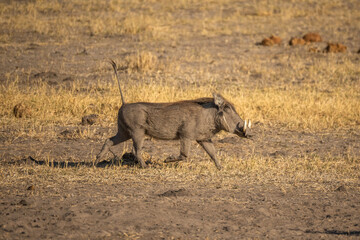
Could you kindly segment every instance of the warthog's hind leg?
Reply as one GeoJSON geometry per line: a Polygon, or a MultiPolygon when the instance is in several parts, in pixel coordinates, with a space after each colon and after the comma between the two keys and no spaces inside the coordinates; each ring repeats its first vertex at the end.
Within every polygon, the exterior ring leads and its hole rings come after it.
{"type": "Polygon", "coordinates": [[[145,136],[145,134],[143,130],[140,130],[133,133],[132,132],[133,147],[133,151],[135,155],[136,158],[141,165],[142,168],[146,168],[148,167],[142,157],[141,152],[142,154],[142,149],[145,136]]]}
{"type": "Polygon", "coordinates": [[[122,134],[118,132],[116,135],[106,140],[101,150],[97,156],[96,159],[95,163],[94,161],[94,166],[96,166],[101,159],[105,156],[105,154],[109,152],[111,146],[113,146],[121,143],[129,139],[130,137],[125,134],[122,134]]]}
{"type": "Polygon", "coordinates": [[[207,140],[205,141],[197,141],[203,148],[206,151],[213,161],[218,169],[219,170],[221,170],[222,167],[217,159],[216,154],[216,150],[214,146],[212,141],[211,140],[207,140]]]}

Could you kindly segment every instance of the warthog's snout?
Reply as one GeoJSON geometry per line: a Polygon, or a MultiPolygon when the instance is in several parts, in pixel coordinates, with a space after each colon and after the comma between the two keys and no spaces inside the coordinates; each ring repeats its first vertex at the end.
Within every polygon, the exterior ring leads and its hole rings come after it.
{"type": "Polygon", "coordinates": [[[245,120],[243,125],[242,126],[240,122],[238,123],[236,128],[235,133],[236,134],[241,137],[247,138],[251,137],[250,133],[251,125],[251,120],[245,120]]]}

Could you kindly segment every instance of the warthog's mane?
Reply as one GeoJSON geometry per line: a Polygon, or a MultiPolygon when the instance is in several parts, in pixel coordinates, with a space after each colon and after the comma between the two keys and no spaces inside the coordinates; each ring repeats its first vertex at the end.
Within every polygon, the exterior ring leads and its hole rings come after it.
{"type": "MultiPolygon", "coordinates": [[[[178,103],[182,102],[186,102],[195,103],[200,105],[204,107],[204,105],[213,107],[217,107],[216,106],[214,102],[214,98],[209,98],[203,97],[205,98],[200,98],[191,100],[187,100],[181,101],[178,103]]],[[[235,108],[232,103],[229,102],[223,98],[224,100],[224,104],[229,107],[233,109],[235,112],[235,108]]]]}
{"type": "MultiPolygon", "coordinates": [[[[212,103],[213,103],[215,107],[214,100],[214,98],[197,98],[199,99],[189,100],[187,101],[192,102],[193,102],[198,104],[202,106],[205,104],[212,103]]],[[[233,104],[223,98],[224,100],[224,104],[229,107],[233,109],[235,112],[235,108],[233,104]]]]}
{"type": "MultiPolygon", "coordinates": [[[[168,106],[172,105],[193,104],[197,104],[205,108],[219,108],[215,105],[214,100],[214,98],[204,97],[205,98],[201,98],[189,100],[185,100],[173,102],[151,103],[153,102],[139,102],[140,104],[149,105],[155,107],[168,106]]],[[[228,107],[233,109],[235,111],[233,104],[224,99],[224,105],[228,107]]]]}
{"type": "Polygon", "coordinates": [[[197,98],[199,99],[188,100],[182,101],[185,102],[189,102],[196,103],[200,105],[206,104],[209,103],[214,103],[214,99],[212,98],[197,98]]]}

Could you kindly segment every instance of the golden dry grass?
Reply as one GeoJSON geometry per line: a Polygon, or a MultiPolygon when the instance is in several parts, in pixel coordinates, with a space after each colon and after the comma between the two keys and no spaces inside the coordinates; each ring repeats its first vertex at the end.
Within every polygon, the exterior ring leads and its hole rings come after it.
{"type": "MultiPolygon", "coordinates": [[[[291,185],[310,181],[323,182],[340,180],[345,183],[357,182],[359,178],[359,159],[350,152],[347,157],[340,157],[330,156],[324,159],[312,155],[295,158],[272,158],[262,157],[255,154],[244,161],[239,159],[235,156],[225,155],[220,156],[225,167],[224,171],[218,172],[210,161],[193,161],[179,165],[164,165],[147,170],[137,169],[127,169],[123,167],[113,167],[105,171],[113,177],[108,181],[114,181],[134,175],[140,182],[142,174],[158,180],[205,181],[209,184],[230,188],[236,187],[236,181],[263,182],[286,182],[291,185]],[[202,180],[196,180],[199,175],[208,177],[202,180]]],[[[108,126],[114,126],[117,111],[121,104],[118,90],[115,84],[99,84],[85,89],[81,84],[74,83],[69,89],[65,88],[55,89],[47,84],[41,83],[31,87],[20,87],[15,83],[9,83],[1,87],[0,101],[3,103],[0,108],[1,119],[0,124],[3,129],[10,127],[17,130],[11,134],[16,138],[25,136],[43,139],[55,134],[51,128],[45,131],[41,129],[53,126],[77,125],[83,115],[95,113],[99,114],[102,120],[99,125],[108,126]],[[15,118],[11,109],[19,102],[24,103],[31,108],[32,114],[29,118],[15,118]]],[[[240,93],[229,88],[222,93],[235,104],[241,116],[270,125],[281,125],[290,129],[310,131],[317,131],[341,128],[352,128],[358,129],[359,111],[358,105],[359,97],[357,89],[345,87],[333,89],[329,92],[323,92],[311,87],[304,87],[300,89],[295,88],[286,90],[271,88],[266,89],[244,90],[240,93]]],[[[135,83],[124,86],[127,102],[141,101],[162,102],[209,96],[209,89],[214,89],[214,86],[205,86],[198,88],[185,87],[179,88],[154,83],[144,84],[135,83]]],[[[39,174],[53,176],[65,174],[65,178],[75,179],[81,176],[90,181],[103,182],[109,179],[99,175],[99,171],[81,167],[77,170],[65,169],[49,170],[45,167],[24,167],[22,171],[35,171],[37,174],[25,175],[21,178],[30,179],[39,174]]],[[[0,168],[6,173],[2,174],[2,182],[9,185],[18,170],[9,169],[0,168]]],[[[93,130],[89,127],[81,130],[75,138],[87,138],[93,136],[93,130]]],[[[39,158],[44,159],[43,153],[39,153],[39,158]]],[[[55,161],[51,156],[46,162],[55,161]]],[[[90,162],[94,159],[83,159],[90,162]]]]}
{"type": "MultiPolygon", "coordinates": [[[[204,0],[194,2],[186,0],[176,1],[148,1],[144,2],[139,0],[129,2],[117,0],[105,1],[84,1],[80,0],[67,2],[35,0],[37,1],[0,3],[0,24],[7,30],[0,40],[8,43],[15,32],[34,32],[53,37],[57,37],[61,40],[75,38],[80,34],[107,36],[121,35],[125,34],[134,35],[140,34],[140,39],[145,40],[177,39],[181,37],[192,35],[204,36],[227,35],[238,33],[248,34],[253,32],[255,27],[258,31],[266,31],[266,21],[275,24],[279,22],[301,17],[307,19],[312,17],[314,21],[318,21],[325,16],[335,16],[329,20],[327,28],[333,28],[335,19],[342,19],[350,24],[359,13],[359,8],[353,8],[349,13],[346,3],[339,1],[322,1],[317,5],[315,1],[309,0],[303,1],[295,7],[291,2],[279,0],[270,2],[264,1],[252,1],[241,3],[231,0],[212,1],[204,0]],[[189,12],[199,12],[202,14],[189,14],[189,12]],[[311,12],[307,9],[309,5],[312,6],[311,12]],[[238,23],[252,23],[242,25],[238,23]]],[[[292,26],[284,26],[284,30],[279,30],[282,34],[290,30],[292,26]]],[[[356,4],[356,1],[346,1],[350,4],[356,4]]]]}
{"type": "MultiPolygon", "coordinates": [[[[235,104],[240,116],[267,124],[281,124],[289,128],[314,131],[318,130],[344,128],[359,128],[360,113],[359,102],[359,89],[347,86],[334,88],[329,91],[325,91],[309,86],[303,86],[286,89],[277,88],[255,89],[244,89],[240,90],[229,87],[221,91],[224,96],[235,104]]],[[[53,124],[77,124],[83,115],[94,113],[102,116],[105,125],[114,120],[118,109],[121,105],[119,94],[116,85],[112,85],[99,83],[96,85],[84,88],[81,84],[74,83],[69,89],[60,87],[56,89],[42,82],[31,87],[20,87],[15,83],[9,83],[0,87],[0,99],[2,103],[0,107],[1,123],[3,127],[20,122],[31,122],[45,126],[53,124]],[[32,115],[26,119],[16,119],[13,113],[13,107],[19,103],[23,103],[31,109],[32,115]]],[[[153,82],[149,84],[135,83],[129,82],[124,88],[126,98],[128,102],[146,101],[151,102],[167,102],[211,96],[211,92],[216,91],[217,87],[205,85],[195,88],[188,86],[179,87],[163,85],[153,82]]]]}
{"type": "MultiPolygon", "coordinates": [[[[322,159],[312,156],[307,156],[299,158],[281,158],[277,159],[255,156],[242,161],[231,156],[224,155],[219,157],[221,157],[225,168],[221,171],[216,170],[212,162],[208,161],[199,161],[195,160],[178,164],[164,164],[156,165],[147,169],[141,169],[136,167],[114,166],[100,169],[80,166],[78,167],[53,168],[46,166],[0,166],[0,179],[3,186],[11,186],[15,180],[21,182],[25,185],[35,184],[39,187],[45,185],[70,182],[74,183],[81,182],[86,182],[96,184],[112,184],[124,181],[139,183],[144,182],[148,183],[155,182],[180,182],[185,185],[196,185],[228,189],[234,189],[246,183],[256,183],[267,184],[269,183],[281,186],[294,187],[304,185],[326,191],[333,191],[335,186],[340,182],[353,188],[358,188],[357,184],[360,176],[359,171],[359,160],[351,156],[344,158],[334,158],[322,159]]],[[[53,160],[49,159],[50,166],[53,160]]],[[[36,193],[41,194],[41,191],[36,193]]]]}

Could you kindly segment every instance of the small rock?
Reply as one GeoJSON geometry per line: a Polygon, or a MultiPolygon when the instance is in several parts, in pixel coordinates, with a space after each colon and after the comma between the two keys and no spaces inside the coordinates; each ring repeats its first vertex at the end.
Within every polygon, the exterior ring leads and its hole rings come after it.
{"type": "Polygon", "coordinates": [[[304,35],[303,38],[306,42],[322,42],[322,40],[321,36],[317,33],[308,33],[304,35]]]}
{"type": "Polygon", "coordinates": [[[36,188],[32,185],[28,187],[27,190],[32,191],[36,190],[34,189],[36,188]]]}
{"type": "Polygon", "coordinates": [[[324,52],[331,53],[333,53],[346,52],[347,48],[345,45],[338,43],[328,43],[327,47],[324,50],[324,52]]]}
{"type": "Polygon", "coordinates": [[[270,38],[270,41],[271,39],[274,43],[275,44],[279,44],[283,41],[282,40],[280,37],[272,35],[270,38]]]}
{"type": "Polygon", "coordinates": [[[269,38],[266,38],[262,40],[261,45],[266,46],[270,46],[274,45],[273,41],[269,38]]]}
{"type": "Polygon", "coordinates": [[[321,52],[320,49],[319,49],[315,47],[311,47],[310,49],[309,47],[309,52],[313,52],[316,53],[321,52]]]}
{"type": "Polygon", "coordinates": [[[70,81],[74,81],[72,77],[67,77],[62,80],[64,82],[70,81]]]}
{"type": "Polygon", "coordinates": [[[185,189],[181,188],[182,189],[174,190],[170,190],[160,194],[157,195],[160,197],[175,197],[187,195],[187,193],[185,189]]]}
{"type": "Polygon", "coordinates": [[[263,39],[261,43],[260,44],[260,45],[267,46],[271,46],[276,44],[280,44],[282,40],[280,37],[272,35],[273,36],[271,36],[268,38],[263,39]]]}
{"type": "Polygon", "coordinates": [[[92,125],[96,123],[97,121],[98,123],[99,116],[96,114],[92,114],[90,115],[84,116],[83,115],[81,124],[84,125],[92,125]]]}
{"type": "Polygon", "coordinates": [[[30,205],[29,204],[26,200],[22,199],[23,200],[19,200],[21,201],[17,204],[24,206],[30,205]]]}
{"type": "Polygon", "coordinates": [[[81,131],[78,129],[70,129],[72,130],[67,129],[65,130],[60,133],[61,137],[68,139],[74,139],[79,138],[80,134],[81,136],[81,131]]]}
{"type": "Polygon", "coordinates": [[[54,72],[48,71],[50,72],[43,72],[37,73],[32,76],[35,78],[48,79],[52,79],[57,77],[57,74],[54,72]]]}
{"type": "Polygon", "coordinates": [[[76,55],[88,55],[88,53],[86,49],[84,48],[82,51],[77,53],[76,55]]]}
{"type": "Polygon", "coordinates": [[[223,226],[222,230],[223,229],[224,231],[228,231],[227,232],[231,230],[231,227],[229,226],[223,226]]]}
{"type": "Polygon", "coordinates": [[[294,37],[290,39],[289,44],[289,45],[293,46],[298,45],[305,45],[306,43],[306,41],[302,38],[296,38],[294,37]]]}
{"type": "Polygon", "coordinates": [[[339,187],[334,190],[340,192],[345,192],[347,190],[345,186],[343,185],[339,186],[339,187]]]}
{"type": "Polygon", "coordinates": [[[17,118],[30,117],[31,115],[31,109],[23,103],[18,103],[20,104],[15,105],[13,109],[14,116],[17,118]]]}

